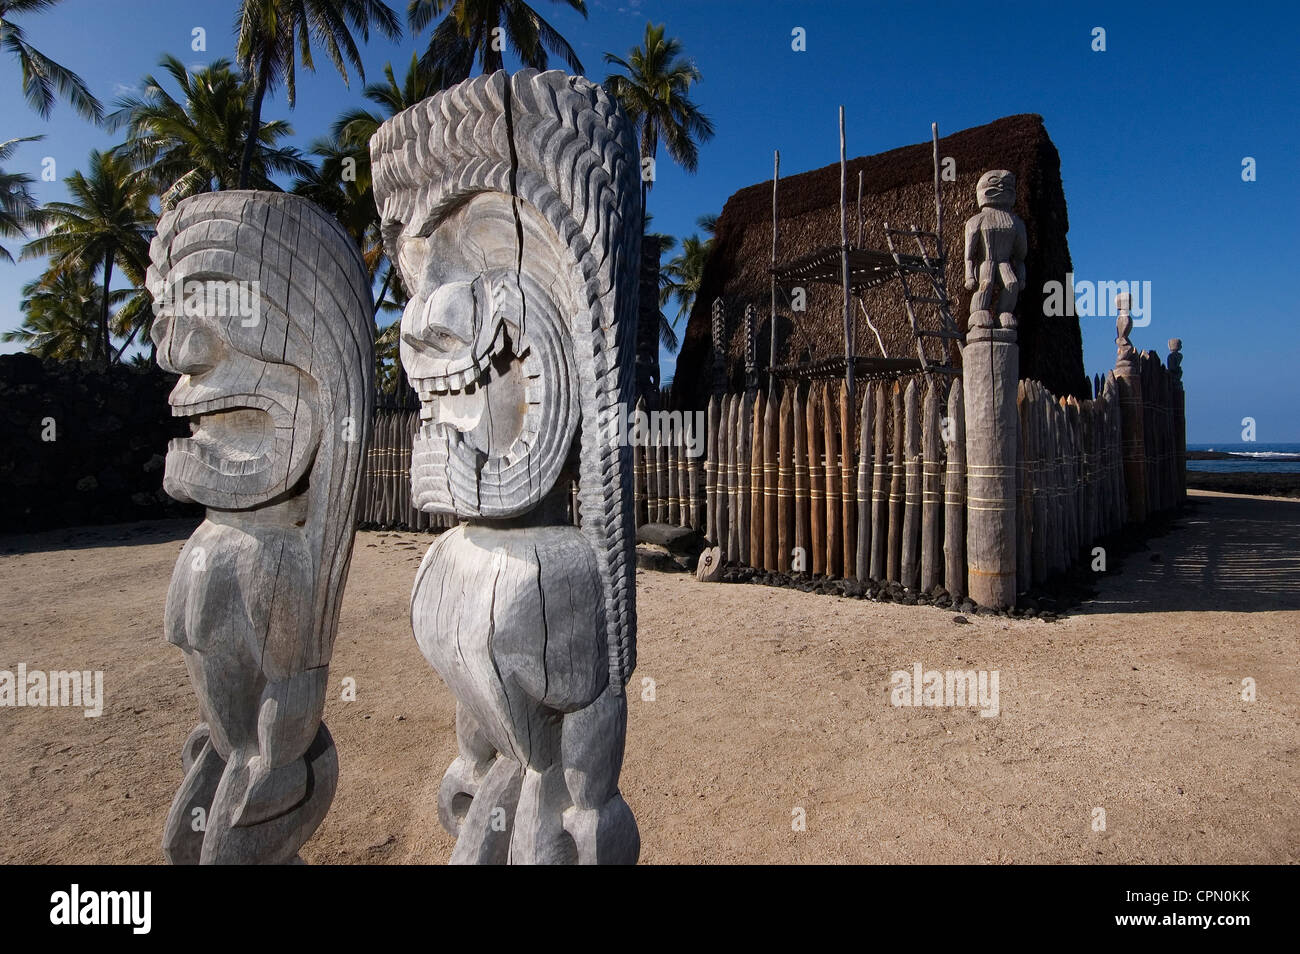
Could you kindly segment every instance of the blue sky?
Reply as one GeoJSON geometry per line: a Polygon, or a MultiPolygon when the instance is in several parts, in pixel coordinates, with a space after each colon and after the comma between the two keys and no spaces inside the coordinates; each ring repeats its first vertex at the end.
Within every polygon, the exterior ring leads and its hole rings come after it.
{"type": "MultiPolygon", "coordinates": [[[[665,22],[704,75],[695,97],[717,126],[717,137],[701,148],[699,173],[688,176],[662,158],[650,203],[656,230],[680,236],[693,232],[698,215],[719,210],[731,192],[771,176],[772,149],[781,149],[783,175],[819,167],[837,159],[836,106],[847,107],[849,155],[864,155],[927,139],[931,120],[946,134],[1017,112],[1040,112],[1061,154],[1075,273],[1080,279],[1151,281],[1151,325],[1134,331],[1134,344],[1164,353],[1166,338],[1182,337],[1190,442],[1240,441],[1243,417],[1254,417],[1260,442],[1300,441],[1300,338],[1296,286],[1300,206],[1300,14],[1292,3],[1024,3],[728,2],[712,0],[589,0],[588,19],[547,0],[533,3],[571,41],[593,79],[606,76],[603,52],[623,54],[642,37],[645,21],[665,22]],[[1257,181],[1242,182],[1242,159],[1256,159],[1257,181]],[[1091,50],[1093,28],[1106,29],[1106,52],[1091,50]],[[806,30],[807,51],[791,50],[793,28],[806,30]]],[[[234,0],[66,0],[52,11],[19,19],[35,46],[81,74],[106,106],[139,83],[166,51],[191,64],[233,55],[234,0]],[[191,51],[193,28],[205,28],[207,52],[191,51]]],[[[83,122],[62,102],[48,123],[29,110],[19,94],[17,62],[0,59],[0,138],[45,133],[45,142],[23,145],[8,166],[40,175],[42,158],[53,156],[60,179],[82,164],[89,149],[111,147],[116,138],[83,122]]],[[[289,118],[300,146],[324,132],[336,114],[361,99],[357,77],[348,88],[321,54],[315,75],[300,73],[297,108],[288,113],[281,95],[268,102],[264,116],[289,118]]],[[[42,269],[36,261],[0,266],[0,331],[19,324],[19,287],[42,269]]],[[[400,76],[413,49],[423,49],[428,33],[392,43],[375,37],[363,51],[368,80],[380,79],[383,63],[393,61],[400,76]]],[[[1100,373],[1114,364],[1114,319],[1082,318],[1087,371],[1100,373]]],[[[63,184],[39,182],[34,190],[41,201],[64,198],[63,184]]],[[[404,0],[389,1],[404,16],[404,0]]]]}

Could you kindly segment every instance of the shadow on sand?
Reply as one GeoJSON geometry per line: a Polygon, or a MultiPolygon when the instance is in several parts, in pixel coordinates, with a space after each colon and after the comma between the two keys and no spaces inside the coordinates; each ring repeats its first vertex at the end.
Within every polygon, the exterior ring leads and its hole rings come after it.
{"type": "Polygon", "coordinates": [[[191,535],[200,522],[201,518],[177,518],[95,526],[85,526],[27,533],[0,534],[0,556],[63,550],[74,550],[162,543],[171,540],[183,541],[191,535]]]}
{"type": "Polygon", "coordinates": [[[1170,533],[1148,540],[1147,548],[1127,555],[1119,572],[1100,580],[1097,597],[1077,609],[1077,613],[1215,611],[1256,612],[1300,609],[1300,502],[1240,497],[1194,496],[1170,533]]]}

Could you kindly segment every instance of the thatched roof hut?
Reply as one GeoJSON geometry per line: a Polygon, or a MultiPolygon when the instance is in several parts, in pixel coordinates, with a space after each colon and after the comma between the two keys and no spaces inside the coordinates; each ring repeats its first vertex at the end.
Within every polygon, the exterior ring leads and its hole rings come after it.
{"type": "MultiPolygon", "coordinates": [[[[1026,287],[1018,302],[1022,377],[1037,379],[1058,395],[1091,396],[1083,366],[1081,337],[1077,318],[1043,316],[1044,282],[1063,281],[1072,267],[1067,241],[1068,222],[1058,154],[1038,115],[1024,113],[939,139],[939,156],[955,160],[956,180],[942,182],[947,286],[957,324],[964,331],[970,296],[963,287],[963,232],[965,220],[977,211],[975,185],[982,172],[1003,167],[1016,173],[1018,184],[1016,211],[1026,223],[1029,240],[1026,287]]],[[[718,220],[715,240],[685,333],[673,380],[672,404],[695,408],[707,401],[712,381],[711,307],[716,297],[723,296],[726,317],[726,367],[732,391],[744,388],[744,309],[752,303],[758,313],[757,362],[760,369],[769,367],[770,262],[772,235],[771,180],[741,189],[727,201],[718,220]]],[[[935,222],[932,144],[928,142],[848,161],[849,240],[857,239],[857,174],[863,172],[862,247],[885,249],[884,224],[933,231],[935,222]]],[[[840,241],[840,170],[836,163],[813,171],[780,179],[778,261],[789,261],[840,241]]],[[[844,357],[842,295],[836,285],[810,285],[806,311],[791,316],[788,289],[778,289],[777,365],[844,357]]],[[[864,292],[864,302],[890,357],[916,358],[916,348],[898,280],[864,292]]],[[[857,319],[856,354],[879,357],[881,348],[854,302],[857,319]]]]}

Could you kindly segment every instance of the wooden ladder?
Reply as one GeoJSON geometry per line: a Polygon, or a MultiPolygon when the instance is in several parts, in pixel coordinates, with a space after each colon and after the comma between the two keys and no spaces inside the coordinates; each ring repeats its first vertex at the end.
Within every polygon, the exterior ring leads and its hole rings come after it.
{"type": "Polygon", "coordinates": [[[889,250],[894,259],[902,286],[906,310],[912,328],[923,373],[960,374],[952,365],[945,341],[965,342],[951,314],[951,302],[946,291],[945,262],[939,237],[936,233],[920,230],[915,225],[907,229],[891,228],[886,221],[884,228],[889,250]],[[939,315],[939,328],[933,329],[922,327],[915,305],[934,305],[939,315]],[[905,260],[895,242],[895,238],[902,240],[910,238],[916,246],[920,262],[905,260]],[[914,293],[908,275],[921,277],[929,286],[924,293],[914,293]],[[933,341],[939,353],[936,358],[927,352],[926,341],[933,341]],[[932,256],[925,243],[926,238],[934,243],[935,251],[932,256]]]}

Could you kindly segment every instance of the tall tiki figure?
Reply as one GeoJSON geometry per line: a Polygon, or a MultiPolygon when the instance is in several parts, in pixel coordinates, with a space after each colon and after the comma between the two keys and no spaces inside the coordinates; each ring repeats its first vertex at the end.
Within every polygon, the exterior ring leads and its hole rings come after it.
{"type": "Polygon", "coordinates": [[[355,245],[331,218],[303,198],[263,192],[234,191],[188,198],[160,220],[149,276],[158,314],[152,331],[160,366],[181,376],[170,396],[173,416],[189,418],[192,436],[170,442],[163,486],[176,499],[204,504],[207,517],[182,549],[167,595],[165,637],[182,648],[203,719],[183,747],[185,776],[166,820],[163,851],[172,863],[282,863],[292,861],[328,811],[337,783],[337,756],[330,734],[322,723],[329,663],[353,543],[357,491],[373,403],[373,329],[368,276],[355,245]]]}
{"type": "Polygon", "coordinates": [[[1024,259],[1027,252],[1027,235],[1024,223],[1013,211],[1016,199],[1016,177],[1008,170],[993,170],[983,174],[977,184],[977,199],[980,211],[967,221],[965,229],[965,288],[974,292],[970,308],[969,328],[1016,328],[1015,307],[1026,278],[1024,259]],[[997,309],[993,309],[995,292],[998,292],[997,309]]]}
{"type": "Polygon", "coordinates": [[[564,73],[527,71],[472,78],[386,121],[370,144],[385,245],[411,296],[402,320],[401,361],[421,400],[421,426],[415,437],[411,473],[413,502],[427,512],[456,514],[463,522],[433,543],[415,578],[410,615],[417,643],[456,697],[458,755],[442,778],[439,819],[458,838],[453,863],[633,863],[639,855],[639,835],[632,813],[618,791],[627,715],[624,686],[635,664],[632,450],[617,443],[618,417],[632,404],[640,234],[636,143],[628,120],[599,86],[564,73]],[[576,479],[580,526],[574,526],[567,510],[571,480],[576,479]]]}

